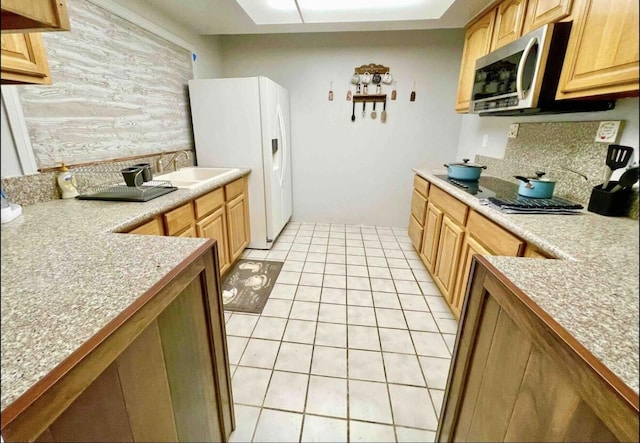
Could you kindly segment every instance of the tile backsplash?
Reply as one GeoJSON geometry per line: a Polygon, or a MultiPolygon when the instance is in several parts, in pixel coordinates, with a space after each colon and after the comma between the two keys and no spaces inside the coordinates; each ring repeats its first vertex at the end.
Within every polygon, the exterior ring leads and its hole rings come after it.
{"type": "MultiPolygon", "coordinates": [[[[516,138],[508,138],[503,159],[477,155],[475,161],[487,166],[487,174],[495,176],[517,183],[514,175],[534,176],[536,171],[544,171],[549,179],[556,181],[556,185],[554,195],[579,202],[587,207],[593,187],[602,183],[607,168],[605,162],[608,144],[593,142],[600,121],[577,122],[520,123],[516,138]]],[[[633,201],[629,214],[630,218],[638,219],[638,190],[633,193],[633,201]]]]}

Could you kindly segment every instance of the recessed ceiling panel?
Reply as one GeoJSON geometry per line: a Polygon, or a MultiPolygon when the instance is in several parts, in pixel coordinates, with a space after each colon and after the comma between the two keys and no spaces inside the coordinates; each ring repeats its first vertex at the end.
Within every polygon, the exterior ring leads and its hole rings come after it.
{"type": "Polygon", "coordinates": [[[236,0],[240,5],[256,24],[260,25],[275,24],[291,24],[302,23],[298,10],[296,6],[295,0],[236,0]]]}
{"type": "Polygon", "coordinates": [[[359,22],[414,20],[439,19],[455,0],[297,0],[305,23],[359,22]]]}

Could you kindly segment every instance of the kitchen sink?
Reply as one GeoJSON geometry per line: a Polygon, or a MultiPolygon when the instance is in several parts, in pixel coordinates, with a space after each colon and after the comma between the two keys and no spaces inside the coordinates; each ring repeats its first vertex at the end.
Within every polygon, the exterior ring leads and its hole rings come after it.
{"type": "Polygon", "coordinates": [[[169,180],[173,186],[180,188],[194,188],[213,180],[217,179],[225,175],[238,171],[238,168],[219,168],[197,167],[188,167],[167,173],[157,174],[154,178],[157,180],[169,180]]]}

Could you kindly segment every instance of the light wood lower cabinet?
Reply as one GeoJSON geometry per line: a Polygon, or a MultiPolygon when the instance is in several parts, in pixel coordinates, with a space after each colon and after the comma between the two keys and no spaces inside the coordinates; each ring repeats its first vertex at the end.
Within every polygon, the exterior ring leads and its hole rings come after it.
{"type": "Polygon", "coordinates": [[[536,247],[530,244],[527,244],[524,253],[524,257],[542,259],[548,259],[553,258],[553,257],[546,253],[541,251],[536,247]]]}
{"type": "Polygon", "coordinates": [[[250,236],[248,223],[249,218],[246,195],[242,193],[226,204],[226,208],[229,232],[229,250],[232,263],[241,255],[244,248],[248,245],[250,236]]]}
{"type": "Polygon", "coordinates": [[[464,239],[461,247],[461,251],[459,263],[459,267],[455,289],[452,299],[451,307],[454,315],[458,320],[460,317],[471,272],[473,256],[477,254],[482,255],[490,255],[492,254],[477,241],[472,236],[468,235],[464,239]]]}
{"type": "Polygon", "coordinates": [[[482,257],[473,258],[470,291],[457,339],[436,436],[437,442],[466,441],[639,441],[638,395],[618,379],[521,291],[514,286],[482,257]]]}
{"type": "Polygon", "coordinates": [[[455,311],[453,296],[454,292],[455,278],[458,267],[462,242],[465,235],[464,228],[460,226],[447,215],[445,214],[442,220],[442,225],[438,243],[437,258],[433,275],[434,281],[437,285],[453,311],[455,311]]]}
{"type": "Polygon", "coordinates": [[[220,275],[224,274],[230,266],[229,252],[226,211],[224,205],[220,207],[213,213],[207,216],[196,223],[197,236],[203,238],[210,238],[215,239],[218,243],[218,249],[220,269],[220,275]]]}
{"type": "Polygon", "coordinates": [[[414,178],[414,189],[411,202],[411,212],[409,220],[408,234],[414,247],[417,251],[421,251],[427,200],[428,192],[430,184],[427,181],[416,175],[414,178]]]}
{"type": "Polygon", "coordinates": [[[169,236],[178,236],[195,237],[195,220],[192,202],[189,202],[162,215],[165,229],[165,234],[169,236]]]}
{"type": "Polygon", "coordinates": [[[235,425],[233,410],[228,355],[217,268],[216,244],[209,242],[188,258],[185,267],[170,273],[164,286],[145,294],[15,402],[3,410],[2,435],[5,441],[99,442],[104,441],[227,441],[235,425]]]}
{"type": "Polygon", "coordinates": [[[436,263],[438,247],[438,243],[443,216],[442,211],[436,206],[429,202],[426,211],[424,233],[421,250],[419,251],[419,255],[428,270],[432,273],[434,272],[436,263]]]}
{"type": "Polygon", "coordinates": [[[145,235],[158,235],[160,236],[164,234],[164,229],[162,219],[159,215],[150,221],[146,222],[130,231],[129,232],[130,234],[145,235]]]}
{"type": "Polygon", "coordinates": [[[133,229],[129,233],[145,235],[166,235],[184,237],[210,238],[216,240],[218,247],[220,274],[224,275],[234,262],[242,253],[250,241],[250,234],[247,181],[246,176],[201,196],[133,229]]]}

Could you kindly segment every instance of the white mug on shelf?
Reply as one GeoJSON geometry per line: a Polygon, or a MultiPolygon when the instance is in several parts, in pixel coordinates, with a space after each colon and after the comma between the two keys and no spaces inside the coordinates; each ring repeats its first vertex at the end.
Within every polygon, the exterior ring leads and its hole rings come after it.
{"type": "Polygon", "coordinates": [[[371,75],[369,72],[365,72],[361,77],[361,82],[364,84],[369,84],[371,81],[371,75]]]}
{"type": "Polygon", "coordinates": [[[382,78],[382,82],[386,84],[391,84],[393,80],[393,79],[392,75],[388,72],[387,73],[386,72],[382,78]]]}

